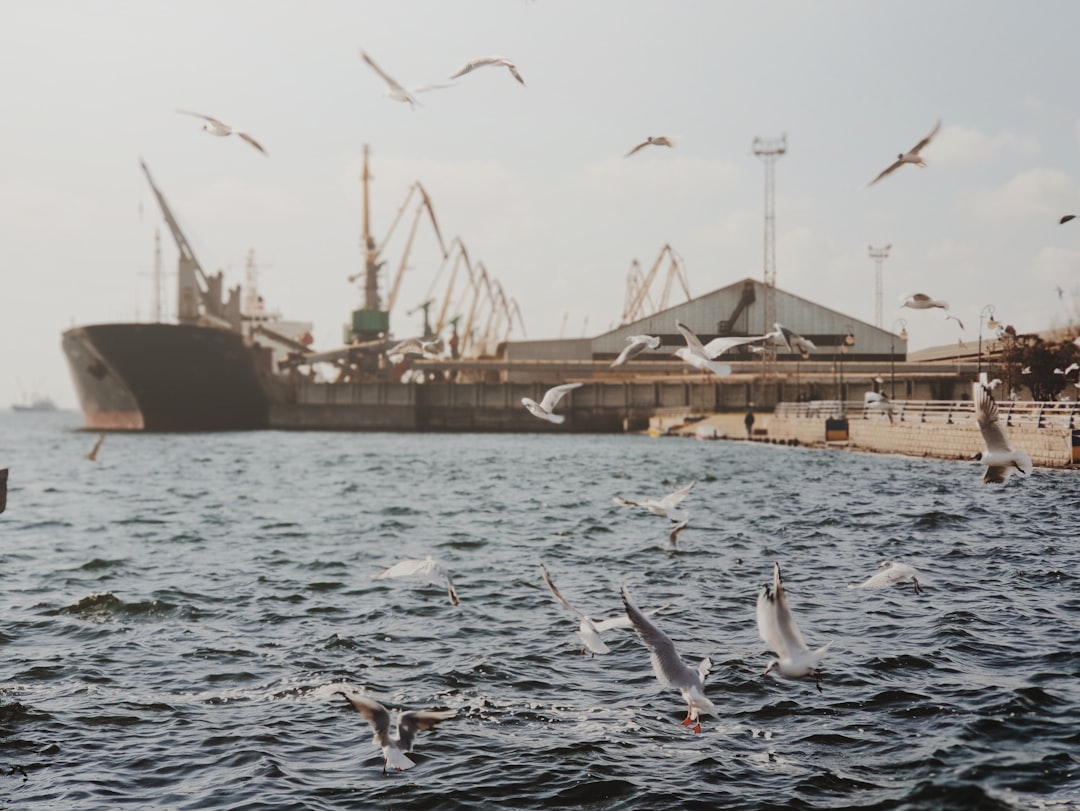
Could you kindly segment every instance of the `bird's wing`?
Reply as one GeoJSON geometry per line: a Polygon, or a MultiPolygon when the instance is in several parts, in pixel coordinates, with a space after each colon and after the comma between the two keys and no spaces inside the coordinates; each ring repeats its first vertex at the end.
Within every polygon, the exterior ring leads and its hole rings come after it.
{"type": "Polygon", "coordinates": [[[540,567],[543,580],[553,595],[560,602],[569,610],[581,620],[590,620],[587,616],[567,601],[565,597],[558,591],[551,579],[545,567],[542,563],[540,567]]]}
{"type": "Polygon", "coordinates": [[[733,348],[742,345],[764,340],[766,336],[730,337],[718,337],[713,339],[703,346],[703,351],[708,359],[714,359],[733,348]]]}
{"type": "Polygon", "coordinates": [[[628,344],[611,364],[611,368],[617,367],[623,364],[631,358],[642,352],[646,345],[630,338],[628,344]]]}
{"type": "Polygon", "coordinates": [[[384,81],[390,88],[399,92],[407,99],[412,99],[411,93],[390,76],[381,69],[367,53],[361,50],[360,54],[363,59],[384,81]]]}
{"type": "Polygon", "coordinates": [[[946,320],[953,320],[957,322],[961,330],[964,330],[964,326],[962,321],[957,317],[952,315],[946,311],[946,315],[945,316],[946,320]]]}
{"type": "Polygon", "coordinates": [[[524,86],[525,86],[525,82],[513,63],[507,62],[505,64],[509,71],[516,80],[524,86]]]}
{"type": "Polygon", "coordinates": [[[479,67],[500,64],[505,62],[502,57],[493,56],[483,57],[470,60],[455,72],[450,78],[457,78],[479,67]]]}
{"type": "Polygon", "coordinates": [[[676,321],[677,328],[683,336],[687,345],[694,354],[707,359],[704,348],[696,334],[688,327],[680,322],[676,321]]]}
{"type": "Polygon", "coordinates": [[[634,628],[650,652],[653,669],[659,681],[665,686],[687,684],[691,672],[681,659],[671,639],[657,627],[636,607],[624,586],[621,593],[627,614],[634,628]]]}
{"type": "Polygon", "coordinates": [[[388,710],[377,701],[352,693],[338,691],[340,695],[344,696],[348,701],[372,727],[381,746],[386,746],[389,742],[390,715],[388,710]]]}
{"type": "Polygon", "coordinates": [[[448,597],[452,605],[455,606],[459,605],[460,601],[453,582],[452,578],[449,573],[440,568],[439,570],[445,580],[445,583],[447,587],[448,597]]]}
{"type": "Polygon", "coordinates": [[[661,136],[653,138],[652,143],[654,145],[673,147],[674,143],[671,139],[665,136],[661,136]]]}
{"type": "Polygon", "coordinates": [[[613,497],[613,501],[618,504],[622,506],[628,506],[635,507],[642,506],[640,502],[630,501],[616,495],[613,497]]]}
{"type": "Polygon", "coordinates": [[[798,650],[806,650],[807,646],[795,625],[787,604],[778,564],[774,564],[774,577],[772,589],[767,585],[763,586],[758,598],[756,615],[759,633],[762,639],[777,653],[782,656],[790,656],[798,650]]]}
{"type": "Polygon", "coordinates": [[[269,155],[266,151],[256,140],[246,133],[237,131],[235,134],[246,142],[265,155],[269,155]]]}
{"type": "MultiPolygon", "coordinates": [[[[632,623],[628,615],[624,614],[612,617],[593,621],[594,626],[598,631],[602,631],[632,627],[632,623]]],[[[646,616],[652,616],[670,606],[670,603],[666,603],[657,607],[641,612],[646,616]]]]}
{"type": "Polygon", "coordinates": [[[866,185],[871,186],[891,173],[903,164],[903,161],[899,160],[895,161],[866,185]]]}
{"type": "Polygon", "coordinates": [[[374,579],[382,579],[392,577],[401,577],[414,575],[423,572],[427,572],[428,560],[410,559],[405,559],[389,567],[379,574],[374,576],[374,579]]]}
{"type": "Polygon", "coordinates": [[[556,386],[548,390],[541,401],[540,406],[545,411],[550,412],[568,392],[582,386],[583,382],[576,382],[556,386]]]}
{"type": "Polygon", "coordinates": [[[1076,215],[1069,214],[1071,215],[1065,215],[1060,218],[1059,224],[1063,224],[1070,221],[1076,217],[1076,215]]]}
{"type": "Polygon", "coordinates": [[[666,509],[670,509],[684,500],[693,489],[696,484],[696,480],[671,492],[666,494],[659,500],[658,505],[666,509]]]}
{"type": "Polygon", "coordinates": [[[409,88],[409,93],[427,92],[433,90],[453,87],[455,83],[438,83],[434,84],[423,85],[409,88]]]}
{"type": "Polygon", "coordinates": [[[177,109],[176,112],[201,118],[217,126],[227,129],[230,127],[219,120],[210,116],[196,112],[181,109],[177,109]]]}
{"type": "Polygon", "coordinates": [[[432,729],[437,723],[457,716],[456,711],[408,711],[400,714],[397,727],[398,735],[402,750],[408,752],[412,750],[413,742],[417,732],[432,729]]]}
{"type": "Polygon", "coordinates": [[[626,153],[625,157],[631,156],[649,144],[650,142],[647,140],[640,143],[633,147],[630,151],[626,153]]]}
{"type": "Polygon", "coordinates": [[[988,386],[980,382],[974,384],[973,391],[974,406],[977,420],[983,439],[988,451],[1011,451],[1011,446],[999,420],[999,413],[997,404],[988,386]]]}
{"type": "Polygon", "coordinates": [[[913,154],[917,154],[930,143],[931,139],[936,135],[940,128],[941,124],[941,120],[938,121],[930,132],[912,148],[911,153],[913,154]]]}

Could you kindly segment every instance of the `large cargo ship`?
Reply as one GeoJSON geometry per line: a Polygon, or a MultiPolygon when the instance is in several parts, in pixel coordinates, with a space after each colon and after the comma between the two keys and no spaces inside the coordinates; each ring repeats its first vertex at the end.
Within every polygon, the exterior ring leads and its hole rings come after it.
{"type": "Polygon", "coordinates": [[[205,274],[146,167],[141,164],[179,249],[177,323],[113,323],[78,326],[63,332],[62,343],[88,430],[204,431],[257,429],[267,426],[270,402],[288,397],[286,379],[276,372],[276,361],[291,351],[306,351],[311,341],[311,323],[288,321],[266,311],[254,285],[254,258],[249,254],[247,288],[243,301],[239,284],[224,295],[222,274],[205,274]]]}

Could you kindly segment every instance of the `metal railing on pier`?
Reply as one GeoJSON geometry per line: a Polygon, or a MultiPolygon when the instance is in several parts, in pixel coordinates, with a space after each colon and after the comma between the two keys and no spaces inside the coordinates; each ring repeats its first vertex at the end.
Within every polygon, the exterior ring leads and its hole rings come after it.
{"type": "MultiPolygon", "coordinates": [[[[810,418],[887,419],[898,422],[955,424],[975,420],[973,400],[950,401],[934,400],[928,401],[898,400],[872,406],[859,401],[820,400],[797,403],[784,402],[777,405],[774,413],[780,418],[810,418]]],[[[1054,402],[1011,401],[998,401],[999,419],[1005,426],[1058,427],[1073,429],[1080,427],[1080,402],[1054,402]]]]}

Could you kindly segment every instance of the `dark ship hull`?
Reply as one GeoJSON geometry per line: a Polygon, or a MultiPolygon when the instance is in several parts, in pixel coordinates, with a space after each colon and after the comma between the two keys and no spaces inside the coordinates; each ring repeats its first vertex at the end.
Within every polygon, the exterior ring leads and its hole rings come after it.
{"type": "Polygon", "coordinates": [[[271,399],[282,384],[273,377],[271,349],[247,344],[239,332],[207,326],[155,323],[120,323],[74,327],[63,334],[62,345],[75,385],[87,430],[199,431],[248,430],[267,427],[271,399]]]}

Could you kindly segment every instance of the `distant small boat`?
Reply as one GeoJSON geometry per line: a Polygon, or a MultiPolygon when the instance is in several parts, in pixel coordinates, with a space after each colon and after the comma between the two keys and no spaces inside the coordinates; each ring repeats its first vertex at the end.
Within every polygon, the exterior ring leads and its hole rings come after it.
{"type": "Polygon", "coordinates": [[[57,406],[50,398],[43,396],[34,396],[29,403],[13,404],[12,408],[16,411],[53,411],[57,410],[57,406]]]}

